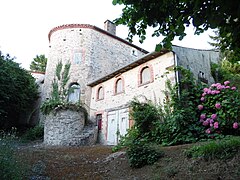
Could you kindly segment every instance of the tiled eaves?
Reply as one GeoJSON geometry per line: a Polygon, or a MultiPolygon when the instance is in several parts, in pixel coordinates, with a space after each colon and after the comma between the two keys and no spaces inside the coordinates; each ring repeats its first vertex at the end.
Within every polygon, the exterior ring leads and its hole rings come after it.
{"type": "Polygon", "coordinates": [[[88,86],[92,87],[99,84],[112,78],[127,71],[132,69],[144,63],[149,61],[150,60],[154,59],[167,53],[171,51],[164,49],[163,49],[159,52],[153,52],[148,54],[133,62],[109,74],[94,81],[87,84],[88,86]]]}

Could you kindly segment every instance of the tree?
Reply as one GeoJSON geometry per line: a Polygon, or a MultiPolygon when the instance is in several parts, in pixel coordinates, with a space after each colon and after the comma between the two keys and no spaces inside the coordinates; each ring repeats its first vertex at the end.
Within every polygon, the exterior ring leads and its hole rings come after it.
{"type": "Polygon", "coordinates": [[[45,56],[46,55],[37,55],[33,60],[30,65],[30,69],[33,71],[38,72],[45,72],[46,69],[47,59],[45,56]]]}
{"type": "Polygon", "coordinates": [[[236,49],[233,51],[234,50],[225,49],[225,45],[222,42],[222,37],[220,35],[218,30],[216,30],[214,31],[215,35],[211,36],[209,36],[212,40],[214,42],[210,42],[208,43],[216,49],[221,50],[221,58],[222,60],[226,60],[232,63],[238,63],[235,65],[238,65],[239,67],[240,63],[239,65],[240,59],[240,48],[236,49]]]}
{"type": "Polygon", "coordinates": [[[190,25],[192,23],[195,28],[195,34],[200,34],[209,28],[213,29],[218,28],[220,37],[222,37],[221,42],[223,44],[223,48],[228,48],[232,50],[238,49],[240,45],[240,3],[236,0],[229,0],[226,4],[226,0],[164,0],[160,1],[156,0],[113,0],[113,5],[120,4],[126,5],[125,6],[122,11],[122,15],[115,20],[116,23],[126,25],[129,29],[128,37],[131,41],[134,35],[138,35],[142,43],[146,37],[146,31],[147,25],[156,29],[152,36],[159,36],[161,35],[165,37],[161,43],[155,48],[159,51],[162,47],[171,48],[171,41],[178,36],[180,41],[186,36],[185,27],[190,25]]]}
{"type": "Polygon", "coordinates": [[[20,115],[31,107],[34,101],[38,96],[38,91],[37,86],[35,83],[35,79],[31,76],[29,72],[21,68],[18,63],[14,62],[12,58],[9,55],[5,56],[0,52],[0,129],[4,129],[13,126],[18,126],[20,119],[20,115]]]}

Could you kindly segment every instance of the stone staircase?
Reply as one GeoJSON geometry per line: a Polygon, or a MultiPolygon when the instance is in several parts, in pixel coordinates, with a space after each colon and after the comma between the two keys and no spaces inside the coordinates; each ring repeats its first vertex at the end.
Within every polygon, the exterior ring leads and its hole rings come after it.
{"type": "Polygon", "coordinates": [[[96,126],[91,125],[87,125],[87,127],[86,125],[80,135],[77,135],[70,140],[69,141],[69,146],[88,146],[96,144],[98,133],[98,127],[96,126]]]}

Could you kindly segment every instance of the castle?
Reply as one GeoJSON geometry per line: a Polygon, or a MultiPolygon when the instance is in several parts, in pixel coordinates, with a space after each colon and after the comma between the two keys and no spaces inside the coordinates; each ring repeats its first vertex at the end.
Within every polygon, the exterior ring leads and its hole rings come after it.
{"type": "Polygon", "coordinates": [[[104,30],[92,25],[80,24],[72,24],[55,27],[49,33],[48,37],[50,43],[48,61],[42,89],[42,100],[50,99],[52,84],[55,74],[55,70],[57,63],[61,61],[64,64],[71,63],[70,74],[70,79],[66,87],[74,87],[75,91],[70,93],[68,99],[73,102],[82,102],[85,106],[89,114],[89,119],[96,124],[100,143],[110,145],[114,145],[118,143],[120,136],[125,135],[128,129],[133,123],[129,115],[129,102],[135,97],[141,100],[150,100],[156,104],[162,103],[165,96],[162,91],[165,90],[165,83],[168,78],[173,84],[179,81],[179,72],[169,71],[172,67],[178,66],[182,66],[192,71],[196,79],[209,83],[214,82],[210,72],[210,62],[217,62],[219,57],[219,52],[212,50],[200,50],[174,46],[172,51],[164,49],[159,52],[149,52],[116,36],[116,27],[112,22],[107,20],[104,24],[104,30]]]}

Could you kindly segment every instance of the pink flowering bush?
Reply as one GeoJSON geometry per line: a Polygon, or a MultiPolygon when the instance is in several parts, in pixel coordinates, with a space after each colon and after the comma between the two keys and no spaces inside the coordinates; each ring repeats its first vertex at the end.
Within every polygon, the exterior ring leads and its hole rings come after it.
{"type": "Polygon", "coordinates": [[[236,135],[240,135],[240,97],[239,90],[235,86],[231,86],[229,81],[225,81],[223,84],[219,83],[213,84],[208,88],[204,88],[200,100],[201,104],[199,104],[197,108],[200,113],[199,120],[201,124],[205,127],[205,133],[212,137],[216,136],[218,134],[229,135],[233,134],[236,135]]]}

